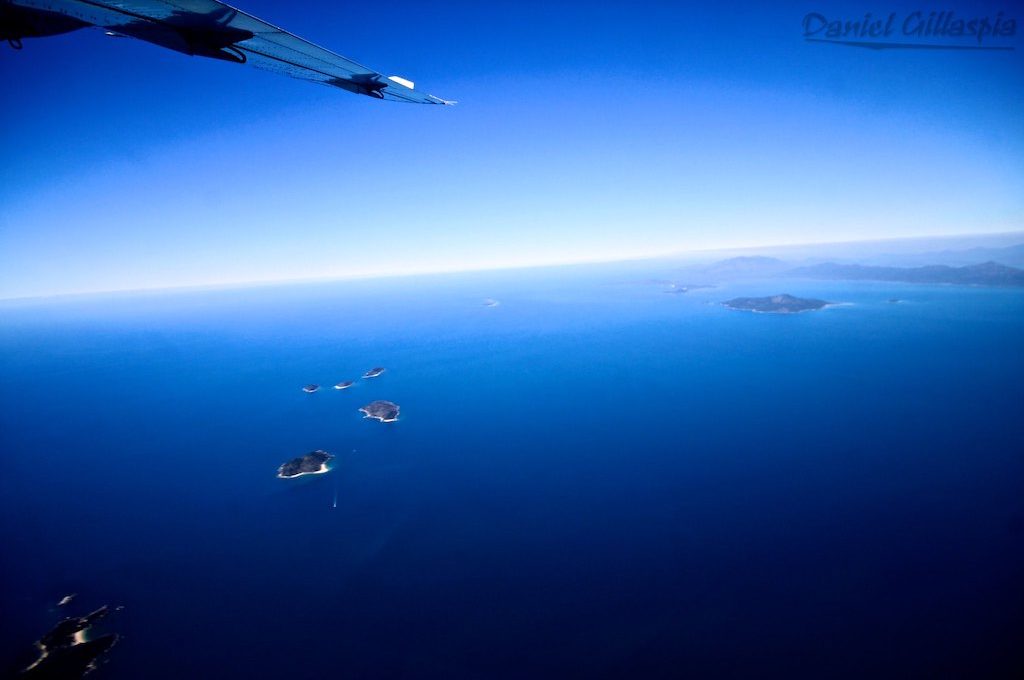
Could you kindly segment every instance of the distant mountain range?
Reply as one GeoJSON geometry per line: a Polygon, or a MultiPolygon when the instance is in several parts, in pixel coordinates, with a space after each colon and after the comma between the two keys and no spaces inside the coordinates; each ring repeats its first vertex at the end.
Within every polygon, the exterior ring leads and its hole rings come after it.
{"type": "Polygon", "coordinates": [[[980,264],[957,267],[942,265],[933,265],[913,267],[874,266],[854,264],[841,264],[830,262],[791,269],[784,273],[788,276],[807,278],[837,280],[868,280],[919,283],[1003,286],[1024,286],[1024,270],[990,261],[980,264]]]}
{"type": "Polygon", "coordinates": [[[775,275],[784,271],[791,266],[781,259],[764,256],[740,256],[719,261],[695,268],[698,273],[714,278],[755,277],[775,275]]]}
{"type": "MultiPolygon", "coordinates": [[[[686,265],[677,271],[685,274],[688,283],[715,283],[727,281],[758,280],[795,277],[828,280],[868,280],[931,284],[949,284],[1024,287],[1024,243],[997,247],[976,247],[959,250],[935,250],[924,252],[881,255],[869,253],[848,252],[851,247],[843,246],[842,254],[833,249],[832,254],[803,252],[799,258],[782,258],[763,255],[744,255],[707,263],[686,265]]],[[[677,286],[673,289],[688,289],[694,286],[677,286]]]]}
{"type": "Polygon", "coordinates": [[[993,261],[1014,267],[1024,267],[1024,243],[1001,247],[976,247],[959,250],[950,249],[910,254],[887,254],[856,258],[871,264],[885,266],[919,266],[937,264],[943,264],[951,266],[963,266],[982,262],[993,261]]]}

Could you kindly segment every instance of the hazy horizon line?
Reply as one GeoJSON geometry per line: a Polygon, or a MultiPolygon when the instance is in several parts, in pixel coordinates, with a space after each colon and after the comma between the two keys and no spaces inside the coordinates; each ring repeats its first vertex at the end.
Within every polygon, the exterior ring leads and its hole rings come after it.
{"type": "MultiPolygon", "coordinates": [[[[548,268],[651,261],[716,254],[817,247],[862,245],[920,241],[936,241],[966,239],[979,239],[1018,236],[1024,240],[1024,230],[916,236],[902,236],[856,240],[791,242],[750,246],[728,246],[675,250],[667,253],[635,255],[609,258],[597,258],[475,267],[410,270],[398,272],[386,271],[359,274],[236,280],[230,281],[86,290],[33,295],[0,296],[1,303],[76,297],[188,291],[243,289],[252,287],[356,281],[451,274],[526,270],[548,268]]],[[[984,246],[972,246],[965,249],[984,246]]]]}

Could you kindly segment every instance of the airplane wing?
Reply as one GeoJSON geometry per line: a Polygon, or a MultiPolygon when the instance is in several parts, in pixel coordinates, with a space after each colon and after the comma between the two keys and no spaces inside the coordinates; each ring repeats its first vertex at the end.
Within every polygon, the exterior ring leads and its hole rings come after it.
{"type": "MultiPolygon", "coordinates": [[[[31,15],[21,23],[35,22],[36,32],[24,31],[24,37],[53,34],[64,30],[46,32],[47,15],[55,22],[75,21],[103,28],[112,34],[133,37],[193,56],[202,56],[240,63],[249,63],[259,68],[377,98],[414,103],[445,105],[455,103],[415,90],[413,82],[397,76],[386,76],[217,0],[1,0],[1,4],[31,15]]],[[[22,36],[16,36],[18,46],[22,36]]]]}

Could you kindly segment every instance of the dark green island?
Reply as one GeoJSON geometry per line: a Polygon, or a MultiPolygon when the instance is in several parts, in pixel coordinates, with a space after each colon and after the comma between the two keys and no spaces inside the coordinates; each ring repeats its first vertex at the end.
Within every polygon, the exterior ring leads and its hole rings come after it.
{"type": "Polygon", "coordinates": [[[737,298],[721,303],[728,308],[738,310],[762,313],[791,314],[822,309],[831,303],[823,300],[800,298],[786,294],[781,294],[767,297],[751,297],[737,298]]]}
{"type": "Polygon", "coordinates": [[[383,423],[387,423],[397,421],[399,414],[400,407],[396,404],[392,402],[383,400],[376,400],[358,410],[364,413],[366,418],[376,419],[383,423]]]}
{"type": "Polygon", "coordinates": [[[292,478],[310,474],[319,474],[329,472],[327,464],[334,456],[322,450],[317,450],[307,454],[304,456],[295,458],[279,467],[277,477],[284,479],[292,478]]]}

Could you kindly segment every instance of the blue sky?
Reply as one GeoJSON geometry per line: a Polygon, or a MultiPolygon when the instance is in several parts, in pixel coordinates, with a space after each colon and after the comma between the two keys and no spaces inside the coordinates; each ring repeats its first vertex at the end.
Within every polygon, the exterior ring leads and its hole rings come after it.
{"type": "MultiPolygon", "coordinates": [[[[0,52],[5,95],[0,136],[4,151],[0,184],[0,298],[171,286],[469,269],[658,255],[692,249],[1024,230],[1024,43],[1014,37],[1015,52],[875,51],[803,42],[800,21],[811,10],[843,18],[920,8],[895,4],[757,5],[656,3],[586,4],[552,2],[371,3],[237,1],[240,8],[376,69],[414,79],[425,91],[461,102],[456,108],[422,107],[382,102],[224,62],[192,58],[132,40],[110,39],[93,30],[26,42],[22,52],[0,52]]],[[[942,5],[967,17],[1011,11],[1004,5],[942,5]]]]}

